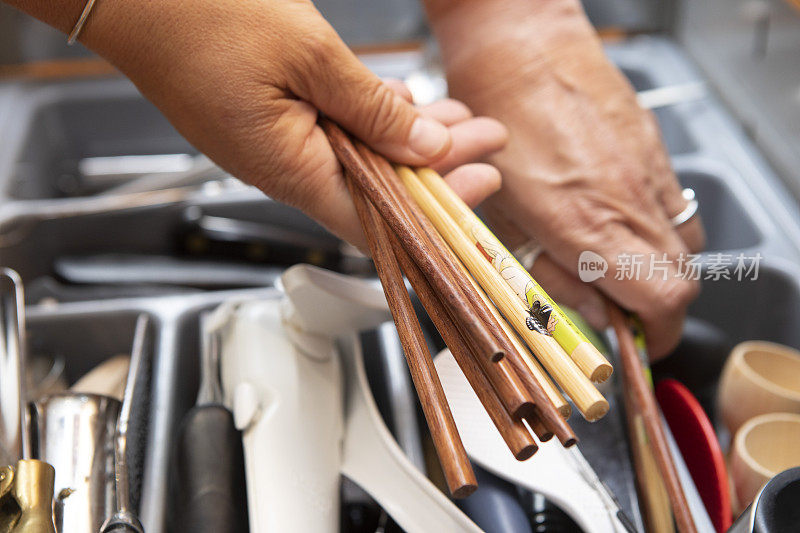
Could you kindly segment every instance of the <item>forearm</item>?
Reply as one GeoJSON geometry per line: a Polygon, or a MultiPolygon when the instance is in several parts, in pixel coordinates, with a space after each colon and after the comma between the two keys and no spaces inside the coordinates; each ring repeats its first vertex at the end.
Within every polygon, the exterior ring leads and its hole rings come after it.
{"type": "Polygon", "coordinates": [[[56,28],[65,33],[69,33],[78,19],[85,4],[85,0],[3,0],[8,4],[56,28]]]}

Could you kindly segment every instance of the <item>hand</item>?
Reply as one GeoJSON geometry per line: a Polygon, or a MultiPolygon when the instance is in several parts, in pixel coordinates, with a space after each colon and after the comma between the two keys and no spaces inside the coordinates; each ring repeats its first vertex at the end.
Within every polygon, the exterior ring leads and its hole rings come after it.
{"type": "Polygon", "coordinates": [[[577,0],[542,2],[501,0],[455,3],[431,2],[432,23],[442,48],[451,94],[463,100],[477,112],[500,119],[510,129],[510,143],[491,160],[503,174],[503,189],[484,204],[484,213],[511,248],[533,238],[543,249],[531,272],[554,298],[580,311],[595,328],[607,324],[602,295],[639,314],[645,325],[651,357],[668,354],[680,338],[686,307],[698,292],[697,283],[678,278],[675,262],[668,267],[666,281],[659,274],[648,280],[650,258],[661,259],[664,252],[672,262],[682,254],[701,250],[705,240],[698,218],[675,229],[669,219],[686,207],[652,115],[638,106],[632,88],[606,57],[577,0]],[[578,280],[578,258],[583,250],[595,251],[610,263],[606,277],[587,285],[578,280]],[[621,254],[643,254],[640,279],[614,279],[621,254]],[[477,29],[483,38],[464,43],[465,28],[477,29]]]}
{"type": "MultiPolygon", "coordinates": [[[[180,0],[142,3],[105,0],[96,5],[81,35],[82,42],[118,66],[194,146],[235,176],[257,186],[277,200],[296,206],[342,237],[364,248],[363,236],[337,161],[317,121],[319,110],[373,148],[397,162],[421,166],[442,158],[453,183],[473,205],[500,187],[498,171],[486,164],[458,166],[497,150],[506,142],[506,129],[492,119],[473,119],[466,107],[450,99],[417,110],[409,101],[408,90],[395,83],[392,89],[372,74],[350,51],[309,1],[180,0]]],[[[59,12],[49,0],[14,0],[20,7],[67,32],[81,10],[74,1],[65,2],[59,12]],[[69,6],[75,13],[62,13],[69,6]]]]}

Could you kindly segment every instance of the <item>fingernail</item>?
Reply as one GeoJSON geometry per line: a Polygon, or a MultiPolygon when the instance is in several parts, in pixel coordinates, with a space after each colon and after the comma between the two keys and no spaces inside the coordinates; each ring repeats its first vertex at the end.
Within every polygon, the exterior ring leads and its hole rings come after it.
{"type": "Polygon", "coordinates": [[[444,125],[437,121],[419,116],[414,122],[410,131],[408,142],[410,149],[420,156],[426,158],[432,158],[441,155],[450,143],[450,135],[448,130],[444,125]]]}
{"type": "Polygon", "coordinates": [[[584,303],[578,306],[577,310],[592,327],[596,329],[602,329],[606,327],[609,321],[605,307],[601,301],[596,301],[592,300],[584,303]]]}

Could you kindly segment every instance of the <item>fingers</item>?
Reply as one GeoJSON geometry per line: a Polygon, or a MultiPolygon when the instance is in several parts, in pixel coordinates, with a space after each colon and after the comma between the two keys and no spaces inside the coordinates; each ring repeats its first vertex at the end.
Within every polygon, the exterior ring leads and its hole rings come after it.
{"type": "MultiPolygon", "coordinates": [[[[483,159],[500,150],[506,145],[508,138],[508,129],[498,121],[487,117],[473,118],[473,114],[467,106],[458,100],[450,99],[444,99],[418,108],[421,114],[440,122],[449,128],[452,141],[451,149],[431,166],[440,173],[447,173],[460,165],[483,159]]],[[[398,80],[385,78],[384,83],[397,94],[411,102],[411,94],[405,84],[398,80]]]]}
{"type": "MultiPolygon", "coordinates": [[[[683,197],[682,190],[673,172],[670,170],[665,174],[663,174],[658,178],[661,183],[661,193],[659,198],[665,212],[670,219],[683,211],[687,207],[688,201],[683,197]]],[[[705,233],[698,213],[693,218],[674,229],[674,230],[683,242],[690,253],[697,253],[703,250],[705,246],[705,233]]]]}
{"type": "Polygon", "coordinates": [[[489,196],[499,190],[501,185],[501,177],[499,171],[494,167],[487,164],[477,163],[462,165],[443,177],[448,184],[470,207],[474,208],[489,196]]]}
{"type": "Polygon", "coordinates": [[[620,226],[617,230],[619,246],[598,246],[595,250],[609,265],[604,276],[592,283],[621,307],[638,314],[645,328],[650,358],[657,359],[666,355],[677,345],[680,339],[687,306],[699,293],[699,284],[680,273],[674,261],[634,235],[630,234],[626,228],[620,226]]]}
{"type": "Polygon", "coordinates": [[[480,160],[500,150],[505,146],[508,139],[508,131],[502,124],[495,120],[487,117],[478,117],[461,122],[450,127],[452,142],[451,147],[444,156],[431,165],[438,172],[446,172],[465,162],[480,160]]]}
{"type": "Polygon", "coordinates": [[[428,105],[420,107],[421,113],[442,123],[448,126],[452,126],[472,118],[473,114],[466,105],[457,100],[451,99],[443,99],[428,105]]]}
{"type": "Polygon", "coordinates": [[[413,103],[413,96],[410,90],[406,84],[402,80],[395,78],[382,78],[383,83],[388,86],[391,90],[400,96],[409,103],[413,103]]]}
{"type": "Polygon", "coordinates": [[[450,133],[446,126],[434,119],[425,116],[403,97],[394,91],[364,66],[332,30],[330,35],[316,37],[313,46],[308,46],[309,63],[298,76],[298,82],[291,88],[295,94],[311,103],[351,133],[376,150],[387,156],[394,161],[412,165],[425,165],[445,154],[451,145],[450,133]]]}
{"type": "MultiPolygon", "coordinates": [[[[652,163],[654,187],[656,191],[658,200],[666,216],[670,220],[687,207],[687,200],[682,196],[683,189],[672,169],[667,152],[660,140],[657,123],[653,115],[648,113],[650,121],[646,123],[654,128],[655,146],[650,149],[655,151],[655,156],[649,158],[652,163]]],[[[705,246],[705,234],[699,214],[673,230],[684,244],[690,253],[697,253],[703,250],[705,246]]]]}
{"type": "MultiPolygon", "coordinates": [[[[467,106],[458,100],[446,98],[425,106],[419,107],[420,112],[424,115],[437,120],[447,126],[450,126],[468,119],[472,118],[473,114],[467,106]]],[[[400,80],[392,78],[384,78],[383,81],[385,85],[409,103],[413,103],[413,96],[407,85],[400,80]]]]}

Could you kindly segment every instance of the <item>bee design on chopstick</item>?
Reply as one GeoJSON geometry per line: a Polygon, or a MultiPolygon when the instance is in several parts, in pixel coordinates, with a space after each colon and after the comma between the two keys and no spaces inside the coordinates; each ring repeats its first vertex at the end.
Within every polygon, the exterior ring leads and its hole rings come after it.
{"type": "Polygon", "coordinates": [[[553,309],[551,305],[547,304],[543,304],[540,300],[535,300],[533,304],[528,311],[529,315],[525,321],[527,327],[531,330],[547,335],[552,335],[552,328],[550,327],[551,315],[553,309]]]}

